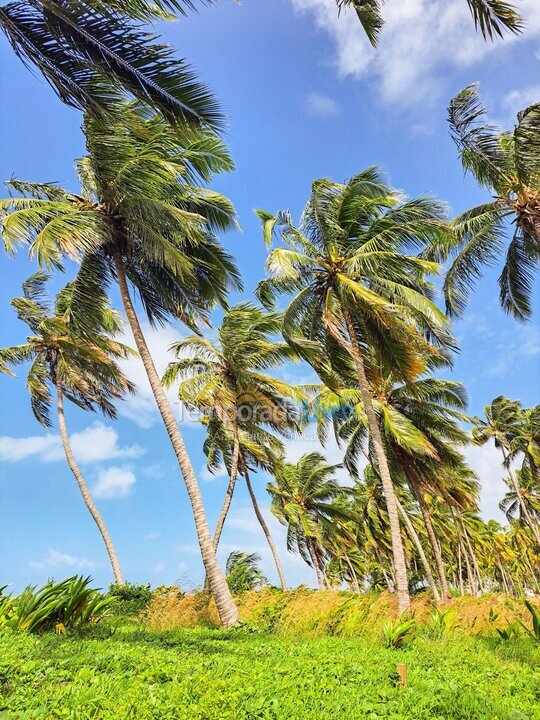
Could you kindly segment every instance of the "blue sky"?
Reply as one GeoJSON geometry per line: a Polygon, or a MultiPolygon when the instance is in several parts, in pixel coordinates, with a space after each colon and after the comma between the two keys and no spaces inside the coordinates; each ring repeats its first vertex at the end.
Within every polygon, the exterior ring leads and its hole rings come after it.
{"type": "MultiPolygon", "coordinates": [[[[337,19],[333,0],[248,0],[240,6],[228,0],[164,28],[167,39],[189,60],[221,100],[230,122],[227,136],[237,167],[236,173],[216,178],[213,186],[233,199],[244,232],[227,234],[222,241],[237,258],[249,297],[264,272],[265,254],[253,208],[289,209],[297,218],[314,178],[325,176],[339,181],[372,164],[382,165],[393,184],[412,196],[429,192],[445,200],[454,214],[486,198],[471,178],[464,178],[445,121],[447,101],[468,83],[478,80],[494,121],[510,127],[516,111],[540,97],[540,6],[535,0],[521,2],[529,26],[524,36],[487,46],[473,31],[464,0],[389,0],[386,6],[387,26],[378,52],[373,51],[350,15],[337,19]]],[[[115,424],[68,407],[67,419],[81,466],[111,533],[126,577],[132,581],[194,585],[201,581],[202,570],[188,501],[168,441],[159,423],[140,366],[134,361],[127,370],[140,389],[136,397],[120,408],[120,418],[115,424]]],[[[56,428],[44,432],[31,415],[22,370],[17,379],[0,377],[3,406],[0,429],[0,584],[23,585],[77,572],[89,572],[103,586],[112,578],[100,540],[61,454],[56,428]]],[[[58,181],[75,190],[73,160],[84,152],[79,113],[62,105],[43,81],[34,77],[16,59],[4,39],[0,38],[1,155],[0,179],[15,176],[32,181],[58,181]]],[[[496,267],[479,282],[464,319],[454,327],[462,348],[451,376],[468,386],[473,415],[501,392],[528,405],[539,402],[540,333],[537,321],[523,327],[506,317],[497,305],[496,267]]],[[[275,581],[273,567],[244,490],[240,484],[223,537],[220,560],[233,548],[260,552],[267,575],[275,581]]],[[[13,260],[1,255],[0,311],[3,346],[24,340],[26,330],[14,317],[9,302],[35,267],[21,254],[13,260]]],[[[181,424],[194,467],[198,474],[212,527],[226,489],[224,477],[212,479],[204,469],[203,432],[192,424],[181,424]]],[[[483,484],[482,505],[486,517],[499,517],[497,504],[502,492],[500,463],[493,447],[467,450],[483,484]]],[[[299,559],[285,555],[283,530],[268,515],[264,476],[254,477],[256,490],[277,537],[290,583],[313,582],[312,573],[299,559]]],[[[187,332],[179,325],[148,334],[159,367],[164,369],[168,344],[187,332]]],[[[291,459],[318,447],[310,437],[288,444],[291,459]]],[[[286,369],[288,379],[305,379],[310,370],[300,366],[286,369]]],[[[325,451],[330,460],[339,461],[339,451],[331,446],[325,451]]],[[[57,278],[55,288],[70,277],[57,278]]]]}

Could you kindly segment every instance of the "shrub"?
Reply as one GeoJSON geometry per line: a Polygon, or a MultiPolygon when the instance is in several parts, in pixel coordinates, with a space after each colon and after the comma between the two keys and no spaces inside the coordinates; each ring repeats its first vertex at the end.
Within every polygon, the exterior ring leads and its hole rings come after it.
{"type": "Polygon", "coordinates": [[[260,559],[258,555],[253,553],[252,554],[235,551],[229,554],[226,564],[226,579],[232,593],[236,594],[253,590],[267,583],[267,581],[260,570],[259,565],[260,559]]]}
{"type": "Polygon", "coordinates": [[[407,620],[400,619],[396,621],[389,620],[383,624],[383,632],[386,642],[387,647],[396,649],[402,646],[406,638],[410,634],[416,623],[414,617],[407,620]]]}
{"type": "Polygon", "coordinates": [[[112,605],[116,602],[114,598],[105,598],[96,590],[89,587],[92,578],[75,576],[58,583],[50,581],[39,589],[34,586],[27,587],[19,596],[0,599],[0,624],[16,630],[25,630],[31,632],[44,632],[50,630],[62,632],[70,628],[83,626],[97,621],[107,615],[112,605]]]}
{"type": "Polygon", "coordinates": [[[139,613],[148,606],[152,597],[152,592],[150,584],[136,584],[126,583],[122,585],[114,584],[109,585],[108,597],[115,597],[118,601],[115,606],[115,615],[135,615],[139,613]]]}

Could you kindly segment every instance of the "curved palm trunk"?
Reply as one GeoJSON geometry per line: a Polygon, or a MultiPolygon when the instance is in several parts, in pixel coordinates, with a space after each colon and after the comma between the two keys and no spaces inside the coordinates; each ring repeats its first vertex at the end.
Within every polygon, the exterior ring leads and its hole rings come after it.
{"type": "Polygon", "coordinates": [[[229,481],[224,501],[217,523],[213,539],[213,545],[215,550],[217,550],[224,524],[230,508],[237,478],[240,453],[240,445],[237,430],[234,431],[233,450],[231,461],[231,468],[229,481]]]}
{"type": "Polygon", "coordinates": [[[514,472],[510,467],[506,465],[508,458],[504,447],[501,446],[502,453],[505,467],[507,467],[510,479],[518,500],[522,515],[533,534],[538,547],[540,548],[540,530],[534,521],[529,512],[521,492],[521,489],[514,472]]]}
{"type": "Polygon", "coordinates": [[[396,497],[397,506],[400,513],[406,526],[410,536],[416,548],[426,575],[427,581],[436,602],[440,602],[441,597],[437,588],[430,565],[419,537],[413,524],[398,498],[396,497]]]}
{"type": "Polygon", "coordinates": [[[56,383],[57,397],[57,410],[61,440],[66,458],[71,471],[75,478],[86,506],[98,528],[104,542],[111,564],[116,584],[123,585],[124,583],[116,553],[107,529],[96,507],[93,502],[79,467],[76,462],[72,451],[67,430],[63,406],[63,395],[59,382],[56,383]]]}
{"type": "Polygon", "coordinates": [[[272,554],[282,589],[286,591],[287,587],[283,570],[280,558],[269,529],[258,505],[245,463],[243,463],[243,474],[256,516],[264,533],[272,554]]]}
{"type": "Polygon", "coordinates": [[[435,561],[436,570],[443,598],[448,600],[451,596],[446,575],[441,549],[435,533],[430,513],[418,481],[417,477],[404,453],[400,453],[401,462],[410,487],[413,494],[419,505],[426,530],[435,561]]]}
{"type": "Polygon", "coordinates": [[[460,594],[462,596],[464,596],[463,576],[462,569],[462,553],[461,542],[458,545],[458,575],[460,594]]]}
{"type": "Polygon", "coordinates": [[[465,527],[462,522],[462,528],[466,543],[467,547],[469,551],[474,571],[478,580],[478,584],[479,592],[481,593],[484,591],[482,579],[476,556],[473,548],[467,531],[465,527]]]}
{"type": "MultiPolygon", "coordinates": [[[[402,541],[396,498],[377,418],[372,401],[371,393],[365,370],[362,350],[358,341],[355,329],[348,311],[344,310],[344,316],[350,340],[350,347],[345,348],[352,356],[356,367],[359,385],[370,434],[374,449],[385,497],[390,527],[392,548],[395,570],[396,586],[398,598],[398,609],[400,614],[410,609],[410,597],[408,587],[406,562],[402,541]]],[[[338,332],[335,338],[340,337],[339,343],[343,345],[343,340],[338,332]]]]}
{"type": "Polygon", "coordinates": [[[118,252],[114,257],[118,283],[127,318],[131,328],[136,345],[152,389],[154,397],[168,434],[185,482],[192,508],[201,553],[204,566],[216,604],[222,625],[228,627],[238,622],[239,614],[222,571],[218,564],[199,487],[172,409],[161,383],[142,331],[131,299],[121,256],[118,252]]]}

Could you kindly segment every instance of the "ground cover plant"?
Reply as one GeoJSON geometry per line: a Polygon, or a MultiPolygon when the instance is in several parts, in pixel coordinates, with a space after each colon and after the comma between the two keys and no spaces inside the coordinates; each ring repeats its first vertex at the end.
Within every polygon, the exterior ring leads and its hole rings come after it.
{"type": "Polygon", "coordinates": [[[104,718],[150,718],[190,720],[213,720],[254,718],[300,720],[317,717],[387,718],[409,720],[453,718],[519,720],[540,718],[540,647],[523,636],[507,644],[490,636],[481,640],[454,633],[440,640],[418,632],[398,649],[388,648],[382,636],[368,638],[304,637],[271,634],[248,627],[227,630],[200,628],[164,632],[146,629],[136,623],[115,623],[64,636],[5,632],[0,635],[0,718],[104,718]],[[396,671],[397,662],[408,665],[408,687],[401,686],[396,671]]]}

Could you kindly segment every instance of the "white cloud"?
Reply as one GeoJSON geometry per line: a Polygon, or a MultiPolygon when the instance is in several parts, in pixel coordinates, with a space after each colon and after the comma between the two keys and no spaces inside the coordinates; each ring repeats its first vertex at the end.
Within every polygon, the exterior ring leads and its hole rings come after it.
{"type": "MultiPolygon", "coordinates": [[[[96,422],[81,431],[70,434],[70,441],[76,460],[81,463],[101,462],[106,460],[118,458],[135,458],[140,456],[144,453],[144,449],[137,445],[122,447],[118,444],[119,437],[115,429],[100,422],[96,422]]],[[[24,438],[17,438],[6,436],[0,437],[0,459],[7,462],[17,462],[28,458],[35,457],[44,462],[51,462],[65,459],[64,453],[59,435],[50,433],[40,436],[31,436],[24,438]]]]}
{"type": "Polygon", "coordinates": [[[56,435],[50,433],[40,436],[32,436],[24,438],[20,438],[5,436],[0,437],[0,460],[7,462],[17,462],[28,458],[37,456],[44,461],[59,460],[62,456],[62,450],[60,438],[56,435]]]}
{"type": "Polygon", "coordinates": [[[145,540],[149,541],[153,541],[159,539],[162,533],[158,532],[150,532],[145,536],[145,540]]]}
{"type": "Polygon", "coordinates": [[[96,499],[118,499],[126,497],[131,494],[133,487],[136,482],[136,478],[132,470],[127,467],[114,467],[114,466],[99,471],[97,481],[93,487],[92,494],[96,499]]]}
{"type": "Polygon", "coordinates": [[[66,567],[75,570],[89,570],[95,567],[96,563],[85,558],[81,558],[60,552],[52,548],[48,548],[47,555],[42,561],[30,561],[29,565],[32,569],[39,570],[45,570],[66,567]]]}
{"type": "Polygon", "coordinates": [[[319,29],[330,36],[335,50],[333,61],[340,77],[368,78],[384,101],[412,108],[421,103],[424,112],[426,103],[447,92],[447,79],[451,69],[461,70],[481,61],[493,54],[505,52],[508,46],[540,36],[540,4],[535,0],[523,0],[520,7],[528,25],[523,35],[508,34],[492,43],[484,41],[480,33],[475,31],[470,13],[464,0],[390,0],[384,7],[385,26],[377,49],[371,47],[353,10],[346,8],[338,15],[335,0],[290,0],[298,12],[310,14],[319,29]]]}
{"type": "Polygon", "coordinates": [[[307,96],[305,102],[307,111],[311,115],[322,117],[334,117],[340,114],[341,109],[337,102],[330,97],[319,92],[310,92],[307,96]]]}
{"type": "Polygon", "coordinates": [[[510,122],[515,122],[517,113],[532,104],[540,101],[540,85],[534,85],[523,88],[514,90],[504,95],[501,101],[501,105],[508,113],[510,122]]]}
{"type": "Polygon", "coordinates": [[[502,464],[502,456],[500,450],[495,449],[495,444],[491,441],[482,446],[471,445],[464,449],[464,454],[468,463],[478,476],[481,485],[480,496],[480,508],[484,519],[494,519],[504,524],[506,520],[504,515],[499,508],[499,503],[508,490],[502,479],[508,475],[502,464]]]}
{"type": "MultiPolygon", "coordinates": [[[[159,416],[155,401],[143,364],[139,357],[135,356],[123,362],[123,369],[128,378],[137,385],[135,394],[128,397],[117,405],[119,414],[131,420],[141,428],[148,429],[158,420],[159,416]]],[[[169,362],[173,359],[173,355],[169,352],[170,345],[182,337],[182,333],[177,329],[171,327],[159,328],[153,328],[147,323],[142,323],[142,329],[159,376],[162,376],[169,362]]],[[[178,401],[174,389],[170,390],[168,395],[174,411],[178,415],[178,401]]],[[[126,323],[126,331],[121,339],[126,345],[134,346],[132,335],[126,323]]]]}

